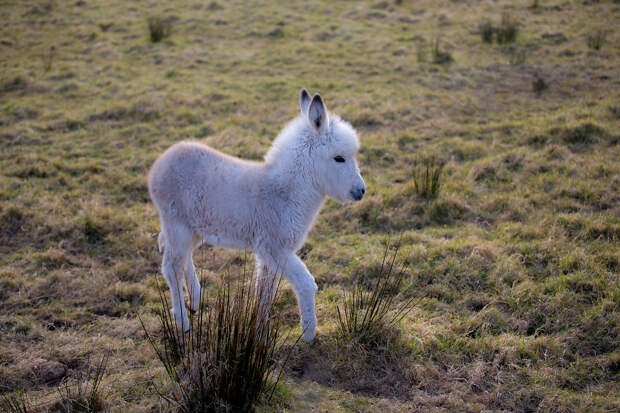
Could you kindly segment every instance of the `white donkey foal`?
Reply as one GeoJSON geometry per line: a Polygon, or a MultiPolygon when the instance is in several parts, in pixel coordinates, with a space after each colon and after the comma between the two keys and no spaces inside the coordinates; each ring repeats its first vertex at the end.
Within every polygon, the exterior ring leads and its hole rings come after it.
{"type": "Polygon", "coordinates": [[[360,174],[356,157],[359,147],[359,141],[353,128],[337,116],[329,114],[319,94],[312,98],[303,88],[300,97],[301,115],[291,121],[279,135],[266,155],[264,162],[251,162],[232,157],[197,142],[181,142],[168,149],[154,164],[149,175],[149,193],[158,211],[162,230],[159,236],[160,249],[164,245],[162,272],[170,288],[173,314],[177,323],[185,331],[189,329],[189,322],[183,299],[182,280],[185,279],[190,301],[190,309],[194,311],[199,307],[200,288],[192,260],[193,249],[203,240],[215,246],[253,250],[257,259],[258,279],[281,272],[292,285],[298,299],[304,340],[310,341],[314,338],[316,325],[315,302],[316,282],[296,253],[301,247],[326,197],[330,197],[341,203],[351,200],[361,200],[365,192],[365,184],[360,174]]]}

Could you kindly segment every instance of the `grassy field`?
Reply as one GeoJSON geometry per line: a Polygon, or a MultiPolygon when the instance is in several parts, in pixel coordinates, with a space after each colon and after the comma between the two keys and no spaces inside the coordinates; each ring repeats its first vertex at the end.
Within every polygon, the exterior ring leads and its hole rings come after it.
{"type": "MultiPolygon", "coordinates": [[[[313,2],[56,0],[52,1],[6,1],[0,3],[0,395],[21,390],[43,410],[57,401],[60,381],[79,376],[106,353],[110,355],[104,386],[111,412],[158,411],[165,408],[152,386],[162,384],[163,371],[146,339],[136,314],[141,314],[148,328],[155,330],[160,255],[157,250],[158,219],[145,187],[148,170],[162,150],[183,139],[196,139],[235,156],[260,160],[279,130],[298,113],[299,88],[321,93],[329,109],[354,124],[361,138],[360,166],[369,190],[363,202],[343,207],[328,200],[301,252],[319,287],[317,302],[319,325],[316,342],[296,346],[274,401],[260,411],[383,412],[418,411],[495,411],[596,412],[620,410],[620,51],[620,4],[617,0],[583,1],[317,1],[313,2]],[[416,305],[385,344],[367,351],[353,350],[337,339],[336,309],[343,291],[356,282],[371,282],[389,237],[401,240],[400,258],[408,265],[405,285],[416,297],[416,305]],[[415,163],[431,156],[445,163],[439,196],[429,200],[417,197],[412,184],[415,163]],[[478,27],[486,21],[498,27],[503,16],[519,23],[516,39],[499,44],[485,41],[478,27]],[[161,16],[171,28],[171,34],[156,44],[150,40],[147,19],[161,16]]],[[[197,253],[197,265],[211,290],[223,271],[241,266],[244,254],[204,247],[197,253]]],[[[295,296],[286,284],[277,306],[287,329],[299,334],[295,296]]]]}

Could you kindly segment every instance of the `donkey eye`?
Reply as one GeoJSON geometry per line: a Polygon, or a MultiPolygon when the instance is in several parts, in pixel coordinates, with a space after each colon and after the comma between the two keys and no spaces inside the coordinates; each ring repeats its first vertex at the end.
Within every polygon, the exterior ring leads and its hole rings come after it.
{"type": "Polygon", "coordinates": [[[337,156],[333,158],[334,160],[335,161],[339,163],[344,163],[345,161],[345,159],[341,156],[337,156]]]}

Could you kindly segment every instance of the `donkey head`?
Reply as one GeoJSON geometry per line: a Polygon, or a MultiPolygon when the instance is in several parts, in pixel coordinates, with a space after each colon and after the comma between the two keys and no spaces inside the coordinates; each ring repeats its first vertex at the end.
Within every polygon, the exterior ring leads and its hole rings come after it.
{"type": "Polygon", "coordinates": [[[359,142],[356,132],[350,125],[335,115],[330,116],[320,95],[316,94],[311,98],[306,89],[302,89],[300,96],[301,111],[311,128],[314,142],[312,154],[313,167],[315,178],[315,184],[321,193],[332,198],[340,203],[344,203],[350,200],[358,201],[362,199],[366,190],[366,186],[360,174],[357,159],[357,155],[359,148],[359,142]]]}

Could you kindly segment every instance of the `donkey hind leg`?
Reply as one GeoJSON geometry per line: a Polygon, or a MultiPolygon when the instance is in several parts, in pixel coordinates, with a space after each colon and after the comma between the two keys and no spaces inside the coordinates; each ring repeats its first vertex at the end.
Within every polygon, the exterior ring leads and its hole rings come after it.
{"type": "Polygon", "coordinates": [[[264,259],[256,255],[256,273],[255,286],[257,294],[260,294],[261,298],[261,303],[269,308],[271,303],[274,301],[281,274],[281,272],[277,268],[269,267],[264,259]]]}
{"type": "Polygon", "coordinates": [[[266,343],[270,336],[268,325],[269,326],[268,322],[275,299],[280,278],[281,271],[275,270],[273,266],[271,267],[266,264],[267,260],[263,260],[257,253],[256,255],[255,291],[256,297],[259,301],[259,305],[260,317],[257,318],[256,324],[260,338],[265,332],[264,339],[266,343]]]}
{"type": "Polygon", "coordinates": [[[188,292],[190,303],[189,307],[192,312],[198,311],[200,305],[201,291],[201,287],[195,271],[192,255],[194,249],[198,247],[202,242],[198,239],[194,239],[193,247],[188,250],[187,256],[185,261],[186,267],[184,271],[186,288],[188,292]]]}
{"type": "Polygon", "coordinates": [[[162,266],[162,271],[170,289],[172,305],[171,311],[174,317],[177,326],[185,332],[189,330],[190,325],[187,313],[184,304],[183,291],[182,287],[188,253],[191,254],[192,243],[191,242],[191,232],[183,226],[178,224],[166,225],[166,241],[162,266]]]}

